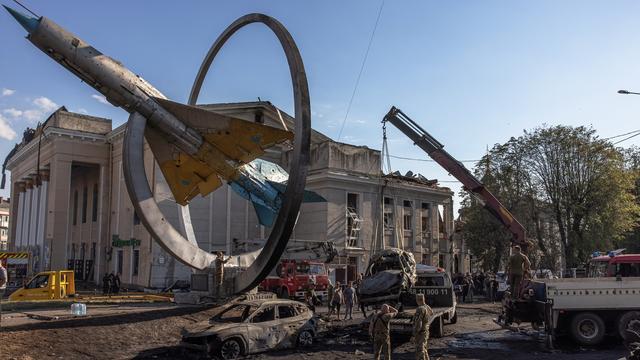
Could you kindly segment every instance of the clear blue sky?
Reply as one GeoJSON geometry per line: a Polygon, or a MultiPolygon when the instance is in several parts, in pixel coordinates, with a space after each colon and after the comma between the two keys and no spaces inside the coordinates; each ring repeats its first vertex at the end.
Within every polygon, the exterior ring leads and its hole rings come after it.
{"type": "MultiPolygon", "coordinates": [[[[386,1],[341,141],[381,149],[381,119],[392,104],[401,108],[444,144],[447,150],[459,159],[477,159],[491,146],[543,124],[592,125],[604,138],[640,128],[640,96],[617,95],[617,89],[640,90],[640,42],[637,24],[640,17],[639,1],[549,1],[386,1]]],[[[202,58],[217,35],[236,18],[250,12],[262,12],[275,17],[288,27],[301,51],[309,79],[314,127],[336,140],[377,15],[380,1],[207,1],[192,2],[160,1],[54,1],[33,0],[24,2],[36,12],[50,18],[147,79],[161,91],[177,101],[185,101],[202,58]]],[[[69,109],[114,119],[114,127],[125,122],[128,114],[93,97],[97,93],[24,40],[24,30],[5,12],[0,13],[0,138],[0,157],[4,158],[26,126],[33,126],[59,104],[69,109]],[[19,135],[10,141],[11,129],[19,135]]],[[[204,86],[201,102],[226,102],[264,99],[292,113],[291,89],[286,63],[275,37],[260,25],[253,25],[240,32],[222,51],[204,86]]],[[[404,171],[410,170],[445,181],[455,180],[434,164],[392,159],[392,168],[404,171]]],[[[389,146],[392,155],[422,158],[426,157],[397,131],[391,129],[389,146]]],[[[639,136],[619,145],[639,145],[639,136]]],[[[442,183],[458,191],[457,183],[442,183]]],[[[13,3],[3,0],[4,4],[15,7],[13,3]]]]}

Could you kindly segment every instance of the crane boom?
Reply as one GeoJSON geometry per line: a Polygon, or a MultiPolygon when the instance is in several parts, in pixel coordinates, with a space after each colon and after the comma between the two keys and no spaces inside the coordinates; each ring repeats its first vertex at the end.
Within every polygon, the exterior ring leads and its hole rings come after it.
{"type": "Polygon", "coordinates": [[[399,109],[394,106],[390,110],[385,116],[382,122],[388,122],[392,124],[408,137],[430,157],[463,184],[464,188],[480,199],[486,209],[504,225],[512,233],[512,244],[519,245],[526,251],[528,244],[524,227],[498,199],[486,188],[482,182],[478,179],[460,162],[444,150],[444,146],[404,113],[399,109]]]}

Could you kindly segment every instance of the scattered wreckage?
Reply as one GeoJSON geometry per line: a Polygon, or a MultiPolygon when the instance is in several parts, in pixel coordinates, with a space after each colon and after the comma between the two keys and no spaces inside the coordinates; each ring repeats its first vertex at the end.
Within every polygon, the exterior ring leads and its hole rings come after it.
{"type": "Polygon", "coordinates": [[[392,333],[411,333],[413,329],[412,319],[416,308],[416,294],[424,294],[428,305],[433,309],[434,313],[431,319],[431,333],[436,337],[443,336],[443,326],[446,321],[453,324],[457,322],[456,304],[456,298],[451,277],[443,269],[416,263],[411,253],[398,248],[390,248],[381,251],[373,256],[368,267],[360,289],[361,301],[368,306],[376,307],[384,303],[391,304],[400,310],[399,315],[390,322],[390,329],[392,333]]]}
{"type": "Polygon", "coordinates": [[[395,248],[390,248],[381,251],[372,257],[366,271],[365,276],[360,287],[360,291],[361,301],[367,306],[377,306],[384,303],[395,304],[401,304],[401,297],[409,295],[408,291],[415,284],[416,278],[416,263],[413,256],[410,252],[395,248]]]}
{"type": "Polygon", "coordinates": [[[246,300],[234,303],[207,321],[197,323],[184,329],[182,333],[182,346],[190,349],[204,351],[211,356],[218,356],[225,360],[236,359],[242,356],[258,353],[270,350],[289,348],[299,346],[311,346],[317,334],[318,319],[306,305],[297,301],[282,299],[278,299],[274,297],[270,299],[246,300]]]}

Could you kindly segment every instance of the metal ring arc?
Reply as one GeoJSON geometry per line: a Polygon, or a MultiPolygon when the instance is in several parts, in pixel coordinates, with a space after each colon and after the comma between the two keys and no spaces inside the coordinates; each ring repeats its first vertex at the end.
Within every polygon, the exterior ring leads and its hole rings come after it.
{"type": "MultiPolygon", "coordinates": [[[[195,105],[204,79],[215,57],[226,42],[236,31],[249,24],[262,23],[272,30],[281,43],[287,59],[292,79],[295,111],[294,130],[294,147],[290,164],[290,174],[281,207],[267,242],[256,258],[254,254],[239,255],[247,259],[237,261],[252,264],[234,278],[234,292],[239,293],[255,288],[269,273],[278,262],[285,249],[296,222],[305,187],[309,163],[311,125],[310,120],[310,99],[306,75],[300,53],[292,37],[283,25],[273,18],[263,14],[249,14],[239,18],[226,28],[212,45],[201,66],[194,82],[189,99],[189,105],[195,105]]],[[[187,240],[166,220],[154,198],[148,183],[144,166],[131,166],[135,164],[144,164],[144,135],[146,120],[141,114],[133,113],[128,121],[123,150],[123,161],[125,181],[134,206],[146,228],[164,249],[183,263],[194,268],[203,270],[212,265],[216,257],[187,240]]],[[[185,219],[189,211],[180,211],[186,232],[193,231],[190,219],[185,219]]]]}

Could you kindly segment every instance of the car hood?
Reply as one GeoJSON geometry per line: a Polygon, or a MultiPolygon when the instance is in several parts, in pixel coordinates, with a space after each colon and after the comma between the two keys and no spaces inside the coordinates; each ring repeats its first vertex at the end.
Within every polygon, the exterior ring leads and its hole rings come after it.
{"type": "Polygon", "coordinates": [[[239,327],[243,325],[242,323],[221,323],[215,322],[203,321],[191,325],[184,328],[182,334],[184,336],[195,337],[200,336],[211,335],[223,331],[239,327]]]}
{"type": "Polygon", "coordinates": [[[384,270],[364,279],[363,280],[360,286],[360,293],[363,295],[373,295],[388,291],[398,287],[402,285],[403,281],[402,270],[384,270]]]}

